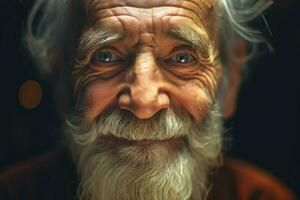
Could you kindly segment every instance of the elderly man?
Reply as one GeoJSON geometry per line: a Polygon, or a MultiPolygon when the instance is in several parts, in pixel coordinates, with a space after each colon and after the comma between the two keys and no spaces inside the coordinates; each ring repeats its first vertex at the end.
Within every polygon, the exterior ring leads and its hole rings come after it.
{"type": "Polygon", "coordinates": [[[60,149],[27,164],[22,169],[11,171],[8,177],[1,180],[4,199],[45,199],[126,200],[140,199],[145,200],[182,200],[186,199],[201,200],[207,199],[216,200],[294,199],[290,191],[270,176],[250,165],[231,159],[222,159],[221,153],[223,140],[222,116],[229,117],[234,113],[235,100],[239,87],[242,59],[246,56],[245,43],[241,38],[253,42],[263,41],[254,31],[244,26],[245,21],[253,18],[270,5],[270,1],[206,0],[76,0],[43,0],[36,3],[29,19],[29,31],[27,37],[29,48],[41,69],[46,72],[52,71],[58,77],[56,90],[60,106],[65,109],[61,116],[65,119],[65,137],[76,168],[69,162],[69,158],[60,149]],[[45,8],[37,30],[30,29],[41,6],[45,8]]]}

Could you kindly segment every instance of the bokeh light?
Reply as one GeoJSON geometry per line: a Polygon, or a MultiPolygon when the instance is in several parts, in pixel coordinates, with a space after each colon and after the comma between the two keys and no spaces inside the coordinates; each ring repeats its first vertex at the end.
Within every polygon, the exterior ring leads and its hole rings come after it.
{"type": "Polygon", "coordinates": [[[19,101],[22,106],[26,109],[35,109],[40,103],[42,98],[43,92],[41,85],[36,81],[34,80],[26,80],[21,86],[19,90],[19,101]]]}

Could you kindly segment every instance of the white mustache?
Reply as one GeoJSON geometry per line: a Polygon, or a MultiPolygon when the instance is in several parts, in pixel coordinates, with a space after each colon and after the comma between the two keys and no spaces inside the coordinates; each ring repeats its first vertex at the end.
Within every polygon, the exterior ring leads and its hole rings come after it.
{"type": "Polygon", "coordinates": [[[76,143],[83,145],[89,144],[93,142],[98,138],[102,136],[109,135],[128,140],[164,140],[176,137],[186,136],[193,123],[192,117],[187,113],[182,111],[175,113],[172,109],[168,109],[159,112],[151,118],[147,119],[139,119],[130,112],[125,110],[117,110],[108,112],[104,112],[94,120],[93,124],[87,124],[81,116],[75,115],[69,117],[66,122],[69,129],[73,134],[73,137],[76,143]]]}

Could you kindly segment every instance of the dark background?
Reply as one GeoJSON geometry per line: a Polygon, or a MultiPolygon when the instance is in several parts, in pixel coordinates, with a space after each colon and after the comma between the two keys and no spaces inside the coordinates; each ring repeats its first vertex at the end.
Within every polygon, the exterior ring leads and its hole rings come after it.
{"type": "MultiPolygon", "coordinates": [[[[228,150],[228,154],[251,162],[273,173],[289,186],[300,196],[300,110],[300,67],[299,63],[300,53],[300,5],[299,0],[275,0],[275,3],[265,14],[273,34],[269,39],[275,50],[274,54],[266,52],[256,60],[249,63],[249,72],[242,86],[236,115],[226,123],[228,134],[234,139],[228,150]]],[[[0,0],[0,18],[1,22],[0,41],[0,65],[1,75],[0,100],[1,112],[0,141],[0,171],[21,161],[43,153],[59,143],[60,133],[59,119],[55,111],[51,85],[49,80],[40,78],[26,51],[23,46],[22,39],[26,24],[25,20],[33,0],[0,0]],[[18,97],[20,88],[24,81],[32,79],[39,81],[43,89],[43,97],[39,106],[32,110],[25,109],[20,103],[18,97]]]]}

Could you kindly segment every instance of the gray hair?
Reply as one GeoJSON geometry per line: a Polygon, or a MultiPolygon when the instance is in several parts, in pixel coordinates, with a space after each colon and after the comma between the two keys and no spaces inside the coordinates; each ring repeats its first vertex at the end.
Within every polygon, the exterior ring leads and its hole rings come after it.
{"type": "MultiPolygon", "coordinates": [[[[66,45],[64,40],[69,36],[65,36],[65,33],[70,12],[68,10],[70,7],[70,0],[36,0],[28,19],[26,37],[25,39],[29,50],[34,60],[44,73],[51,72],[52,68],[51,63],[53,58],[57,52],[57,49],[63,49],[62,45],[66,45]],[[41,9],[43,9],[43,13],[39,13],[41,9]],[[37,18],[41,18],[38,21],[37,18]]],[[[272,4],[272,0],[217,0],[221,12],[219,16],[220,18],[221,30],[221,36],[227,40],[222,42],[227,52],[231,52],[232,48],[232,44],[237,36],[241,37],[252,44],[266,42],[260,31],[254,29],[248,26],[248,22],[260,15],[263,17],[262,12],[272,4]]]]}
{"type": "MultiPolygon", "coordinates": [[[[70,28],[70,24],[76,25],[80,22],[72,22],[71,7],[74,4],[79,4],[80,1],[62,0],[37,0],[29,16],[27,27],[27,33],[25,38],[29,51],[40,70],[44,74],[54,73],[52,71],[64,71],[69,70],[69,66],[72,59],[72,55],[69,46],[72,42],[70,39],[74,33],[67,33],[70,28]]],[[[261,32],[250,27],[248,23],[255,18],[259,16],[264,20],[262,12],[273,3],[271,0],[216,0],[220,11],[219,15],[221,44],[221,60],[224,66],[223,70],[224,74],[220,90],[218,99],[222,101],[229,85],[229,80],[228,76],[229,70],[229,66],[228,61],[233,57],[233,53],[235,41],[239,38],[243,38],[251,46],[255,48],[256,44],[265,42],[265,38],[261,32]]],[[[65,75],[60,75],[64,77],[62,81],[67,81],[65,75]]],[[[85,4],[80,5],[85,10],[85,4]]],[[[248,58],[253,54],[249,53],[248,58]]],[[[66,87],[66,83],[61,86],[66,87]]]]}

